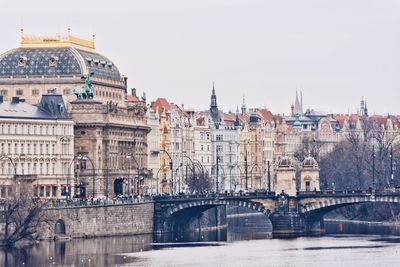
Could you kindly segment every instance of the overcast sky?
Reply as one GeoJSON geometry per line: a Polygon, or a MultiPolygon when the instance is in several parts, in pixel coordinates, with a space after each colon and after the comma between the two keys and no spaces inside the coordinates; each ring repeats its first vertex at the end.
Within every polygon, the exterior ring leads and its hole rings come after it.
{"type": "Polygon", "coordinates": [[[135,1],[107,0],[57,1],[53,0],[17,1],[1,1],[0,18],[0,52],[19,46],[19,30],[22,24],[26,34],[64,34],[69,24],[73,34],[89,38],[95,32],[97,51],[110,58],[129,79],[129,87],[136,87],[139,92],[145,91],[149,100],[164,97],[175,103],[200,109],[208,109],[213,80],[216,88],[219,106],[226,111],[240,105],[244,93],[248,107],[267,107],[275,113],[289,113],[297,89],[303,91],[304,106],[335,113],[355,112],[363,95],[367,99],[370,113],[400,113],[400,0],[263,0],[257,1],[191,0],[151,0],[135,1]]]}

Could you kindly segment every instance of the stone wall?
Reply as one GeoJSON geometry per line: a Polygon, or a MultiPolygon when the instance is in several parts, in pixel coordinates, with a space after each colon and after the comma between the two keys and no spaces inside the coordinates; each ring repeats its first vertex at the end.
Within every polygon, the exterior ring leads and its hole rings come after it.
{"type": "Polygon", "coordinates": [[[149,201],[148,203],[141,203],[105,206],[71,207],[66,208],[50,209],[46,211],[48,217],[52,219],[51,224],[44,227],[39,231],[42,238],[54,238],[56,235],[56,223],[62,221],[65,225],[65,235],[72,237],[85,237],[108,236],[142,234],[153,233],[153,225],[154,203],[149,201]]]}

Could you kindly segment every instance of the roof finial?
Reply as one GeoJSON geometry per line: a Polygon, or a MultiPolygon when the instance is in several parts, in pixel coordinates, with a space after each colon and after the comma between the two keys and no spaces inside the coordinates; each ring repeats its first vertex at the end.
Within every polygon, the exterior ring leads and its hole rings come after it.
{"type": "Polygon", "coordinates": [[[69,25],[67,28],[68,36],[71,34],[71,27],[69,25]]]}
{"type": "Polygon", "coordinates": [[[23,38],[24,34],[24,29],[22,25],[20,29],[21,38],[23,38]]]}

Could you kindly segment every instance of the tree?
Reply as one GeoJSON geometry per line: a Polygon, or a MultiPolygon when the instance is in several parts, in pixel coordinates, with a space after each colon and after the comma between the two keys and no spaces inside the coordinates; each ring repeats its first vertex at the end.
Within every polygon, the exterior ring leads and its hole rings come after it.
{"type": "Polygon", "coordinates": [[[46,202],[32,196],[31,185],[22,185],[18,185],[18,191],[13,191],[15,192],[13,196],[3,199],[0,203],[2,210],[2,222],[4,226],[0,236],[0,246],[12,247],[17,243],[23,241],[35,241],[38,237],[38,231],[43,224],[50,223],[51,221],[46,215],[44,211],[46,204],[46,202]]]}
{"type": "Polygon", "coordinates": [[[212,185],[211,179],[210,178],[208,174],[208,172],[204,172],[203,170],[196,170],[196,167],[193,165],[190,173],[187,180],[188,187],[190,192],[200,192],[211,191],[212,185]]]}
{"type": "Polygon", "coordinates": [[[294,156],[299,162],[302,162],[307,156],[311,156],[317,160],[318,161],[319,161],[321,152],[321,149],[323,145],[322,142],[314,137],[309,136],[305,135],[302,139],[302,142],[299,148],[295,151],[294,156]]]}

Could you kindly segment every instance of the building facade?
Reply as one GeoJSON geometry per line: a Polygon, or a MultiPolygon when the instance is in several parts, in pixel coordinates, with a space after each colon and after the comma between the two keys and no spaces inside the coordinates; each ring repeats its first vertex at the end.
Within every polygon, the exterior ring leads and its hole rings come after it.
{"type": "Polygon", "coordinates": [[[65,109],[61,95],[53,94],[44,94],[38,106],[31,105],[14,96],[10,101],[5,101],[0,97],[0,192],[0,197],[4,198],[12,195],[13,190],[18,190],[14,186],[26,183],[33,187],[34,195],[43,198],[66,198],[68,194],[68,188],[73,188],[74,181],[68,179],[74,168],[70,163],[74,156],[74,140],[73,131],[74,123],[65,109]]]}

